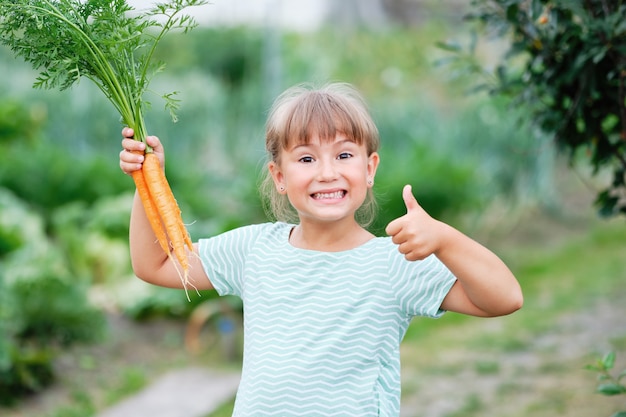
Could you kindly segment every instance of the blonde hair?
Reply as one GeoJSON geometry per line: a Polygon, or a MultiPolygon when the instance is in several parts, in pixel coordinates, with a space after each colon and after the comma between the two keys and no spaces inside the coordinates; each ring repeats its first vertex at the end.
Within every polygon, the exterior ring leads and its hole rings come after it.
{"type": "MultiPolygon", "coordinates": [[[[318,137],[322,141],[333,141],[339,132],[358,145],[365,145],[368,156],[377,151],[379,146],[379,133],[363,98],[355,88],[346,83],[331,83],[318,88],[308,84],[300,84],[288,89],[276,99],[271,109],[266,125],[266,148],[269,160],[280,164],[281,151],[295,145],[306,144],[314,137],[318,137]]],[[[267,214],[276,220],[297,223],[298,216],[285,195],[278,194],[268,169],[261,185],[261,193],[267,214]]],[[[370,225],[376,213],[376,204],[371,188],[363,204],[356,213],[356,219],[364,227],[370,225]]]]}

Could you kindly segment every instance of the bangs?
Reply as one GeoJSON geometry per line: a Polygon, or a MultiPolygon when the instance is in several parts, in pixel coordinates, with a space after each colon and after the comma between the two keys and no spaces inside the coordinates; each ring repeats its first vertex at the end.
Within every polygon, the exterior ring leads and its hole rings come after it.
{"type": "Polygon", "coordinates": [[[350,109],[346,108],[345,104],[321,92],[314,92],[304,97],[293,107],[287,117],[285,125],[285,131],[280,144],[286,149],[299,145],[307,144],[316,137],[323,142],[330,142],[335,140],[337,134],[342,134],[349,140],[361,145],[364,140],[364,133],[359,123],[352,115],[350,109]]]}
{"type": "Polygon", "coordinates": [[[360,145],[365,144],[369,154],[378,149],[378,132],[362,99],[355,90],[346,85],[334,84],[318,90],[310,90],[304,87],[295,87],[288,90],[278,98],[268,120],[266,127],[266,147],[273,160],[277,160],[281,150],[308,144],[316,137],[323,142],[333,142],[338,134],[344,135],[346,139],[360,145]]]}

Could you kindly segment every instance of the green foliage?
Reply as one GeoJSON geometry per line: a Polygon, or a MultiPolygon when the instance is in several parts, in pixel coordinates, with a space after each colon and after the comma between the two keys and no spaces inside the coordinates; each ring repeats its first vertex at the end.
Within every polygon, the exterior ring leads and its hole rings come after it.
{"type": "Polygon", "coordinates": [[[467,55],[460,46],[450,43],[440,45],[461,59],[453,64],[456,69],[464,67],[469,72],[488,74],[488,82],[479,86],[493,94],[515,97],[517,104],[530,110],[526,118],[553,138],[560,148],[566,151],[574,162],[579,158],[585,158],[596,173],[607,171],[613,176],[604,189],[598,192],[596,203],[602,216],[626,215],[626,5],[621,1],[592,0],[583,2],[564,0],[473,0],[473,12],[468,17],[470,21],[478,22],[492,35],[510,40],[507,51],[493,72],[484,70],[474,55],[475,41],[470,46],[467,55]]]}
{"type": "Polygon", "coordinates": [[[103,329],[102,314],[89,305],[85,295],[86,291],[85,284],[76,283],[74,279],[59,276],[51,271],[43,271],[33,279],[25,279],[19,280],[9,285],[9,290],[13,293],[14,301],[19,307],[20,320],[24,323],[16,335],[19,340],[41,346],[56,345],[66,346],[78,342],[86,342],[95,340],[98,335],[98,329],[103,329]]]}
{"type": "Polygon", "coordinates": [[[199,295],[194,292],[190,292],[190,301],[179,291],[174,291],[170,289],[155,287],[144,288],[143,294],[135,293],[135,297],[125,302],[121,300],[121,307],[127,316],[139,321],[148,320],[159,317],[166,317],[183,319],[187,318],[194,308],[200,304],[212,299],[218,297],[216,293],[207,291],[203,292],[199,295]]]}
{"type": "Polygon", "coordinates": [[[57,348],[77,343],[98,340],[104,328],[103,314],[88,303],[86,295],[86,280],[81,280],[69,273],[59,253],[46,237],[41,219],[9,192],[0,187],[0,236],[14,236],[13,246],[0,255],[0,405],[10,404],[24,394],[39,391],[54,379],[52,363],[57,348]]]}
{"type": "Polygon", "coordinates": [[[452,164],[446,156],[433,153],[425,143],[413,143],[405,149],[381,150],[381,161],[387,161],[387,166],[377,175],[376,182],[377,198],[379,206],[379,214],[373,225],[373,230],[378,234],[382,235],[387,224],[391,221],[406,214],[406,207],[401,195],[402,186],[407,183],[412,185],[413,193],[420,204],[431,215],[437,218],[451,217],[452,213],[456,213],[477,208],[481,202],[476,189],[477,175],[472,165],[466,163],[452,164]],[[399,160],[403,163],[392,163],[399,160]],[[407,166],[413,169],[407,170],[407,166]]]}
{"type": "MultiPolygon", "coordinates": [[[[128,246],[128,219],[132,198],[132,179],[120,173],[119,169],[105,154],[88,152],[79,147],[66,149],[54,143],[41,140],[42,132],[37,132],[31,141],[19,141],[0,145],[0,189],[9,191],[20,200],[28,203],[45,233],[41,240],[51,239],[67,267],[79,280],[81,285],[87,282],[102,282],[113,277],[123,277],[129,275],[128,246]]],[[[19,233],[25,223],[16,222],[17,203],[3,206],[0,218],[7,219],[0,228],[0,256],[24,245],[36,236],[31,229],[23,235],[19,233]]]]}
{"type": "MultiPolygon", "coordinates": [[[[34,87],[65,90],[85,77],[93,81],[115,107],[126,124],[134,129],[137,140],[143,140],[146,134],[143,112],[145,108],[143,95],[147,90],[153,75],[160,71],[161,66],[152,61],[152,55],[162,37],[171,30],[176,29],[186,32],[197,24],[190,16],[178,16],[184,8],[204,4],[204,0],[179,0],[156,4],[153,9],[133,15],[128,13],[134,10],[125,1],[91,0],[85,2],[74,0],[33,0],[26,2],[0,1],[0,42],[6,45],[36,69],[41,70],[34,87]],[[163,16],[163,21],[156,19],[163,16]],[[156,35],[151,32],[156,29],[156,35]]],[[[175,93],[169,93],[162,96],[172,113],[178,106],[178,101],[173,97],[175,93]]]]}
{"type": "MultiPolygon", "coordinates": [[[[626,395],[626,385],[623,381],[626,377],[626,369],[622,371],[617,375],[613,375],[612,371],[614,367],[616,357],[615,352],[610,352],[597,360],[594,364],[590,364],[586,366],[586,369],[593,371],[597,373],[599,382],[597,388],[597,392],[605,396],[626,395]]],[[[610,417],[626,417],[626,410],[614,414],[610,417]]]]}
{"type": "Polygon", "coordinates": [[[32,140],[41,128],[43,120],[33,109],[29,109],[21,102],[16,99],[3,99],[0,103],[0,144],[16,141],[32,140]]]}
{"type": "Polygon", "coordinates": [[[242,26],[233,28],[199,28],[187,37],[173,36],[162,41],[162,47],[155,51],[155,58],[168,63],[168,70],[181,74],[189,72],[189,68],[195,68],[218,79],[227,89],[236,89],[252,83],[259,83],[263,61],[263,38],[255,31],[242,26]]]}
{"type": "Polygon", "coordinates": [[[47,218],[56,209],[75,201],[84,201],[91,204],[101,198],[131,190],[132,184],[125,176],[119,174],[119,168],[111,164],[110,159],[100,155],[91,155],[78,159],[65,149],[62,149],[46,143],[39,143],[34,145],[22,144],[4,148],[0,156],[0,186],[7,188],[23,200],[27,201],[47,218]]]}
{"type": "Polygon", "coordinates": [[[130,275],[130,262],[128,256],[128,224],[129,212],[132,202],[133,194],[130,192],[111,197],[100,197],[93,205],[78,199],[51,212],[52,218],[49,229],[57,247],[65,257],[68,267],[72,273],[78,277],[83,277],[80,283],[101,284],[113,281],[118,281],[130,275]]]}
{"type": "Polygon", "coordinates": [[[49,352],[45,348],[33,349],[26,346],[19,349],[15,348],[11,349],[8,361],[10,365],[5,367],[0,368],[0,406],[8,406],[17,403],[20,397],[29,394],[40,391],[51,383],[53,379],[52,358],[49,352]]]}

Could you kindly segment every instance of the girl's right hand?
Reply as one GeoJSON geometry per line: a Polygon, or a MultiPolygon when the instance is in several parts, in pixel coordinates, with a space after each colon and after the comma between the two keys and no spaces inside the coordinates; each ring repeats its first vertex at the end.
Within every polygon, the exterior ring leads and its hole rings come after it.
{"type": "MultiPolygon", "coordinates": [[[[134,133],[133,129],[125,127],[122,131],[123,138],[122,143],[123,150],[120,153],[120,167],[123,172],[130,175],[134,171],[141,169],[144,158],[144,153],[146,148],[146,144],[140,141],[133,139],[134,133]]],[[[147,136],[146,140],[152,149],[154,153],[160,160],[162,168],[164,167],[164,150],[162,144],[156,136],[147,136]]]]}

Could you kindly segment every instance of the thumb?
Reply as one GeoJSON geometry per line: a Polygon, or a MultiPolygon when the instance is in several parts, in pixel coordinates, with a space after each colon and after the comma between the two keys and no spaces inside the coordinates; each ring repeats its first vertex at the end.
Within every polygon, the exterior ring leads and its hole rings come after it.
{"type": "Polygon", "coordinates": [[[158,137],[154,136],[147,135],[145,138],[147,144],[153,148],[157,148],[161,145],[159,140],[158,137]]]}
{"type": "Polygon", "coordinates": [[[404,201],[408,212],[420,207],[419,204],[416,199],[412,193],[412,186],[410,185],[405,185],[402,192],[403,198],[404,201]]]}

